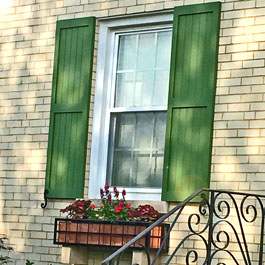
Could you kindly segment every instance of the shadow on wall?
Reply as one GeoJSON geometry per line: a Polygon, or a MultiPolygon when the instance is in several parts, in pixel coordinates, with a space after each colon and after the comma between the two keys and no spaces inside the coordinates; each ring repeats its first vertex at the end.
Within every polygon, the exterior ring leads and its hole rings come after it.
{"type": "Polygon", "coordinates": [[[19,5],[20,1],[6,0],[0,2],[0,19],[2,34],[0,39],[1,47],[1,55],[0,84],[2,88],[0,94],[0,175],[1,179],[0,210],[0,232],[6,234],[14,251],[10,252],[10,258],[14,259],[17,265],[24,265],[27,259],[38,264],[55,263],[59,261],[60,249],[52,244],[53,217],[57,213],[48,211],[54,208],[54,203],[44,212],[40,205],[43,200],[48,132],[53,58],[54,50],[55,22],[58,16],[49,16],[49,10],[56,6],[55,2],[43,2],[36,5],[34,0],[31,4],[19,5]]]}

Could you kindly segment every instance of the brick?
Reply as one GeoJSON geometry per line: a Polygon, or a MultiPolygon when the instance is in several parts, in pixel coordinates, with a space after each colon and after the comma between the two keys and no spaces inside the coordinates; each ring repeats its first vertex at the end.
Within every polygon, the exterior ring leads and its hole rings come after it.
{"type": "Polygon", "coordinates": [[[56,256],[54,255],[43,255],[45,254],[41,255],[41,261],[56,262],[56,256]]]}
{"type": "Polygon", "coordinates": [[[244,115],[244,120],[254,120],[255,118],[255,112],[245,112],[244,115]]]}
{"type": "Polygon", "coordinates": [[[134,6],[136,5],[136,0],[119,0],[118,3],[119,7],[123,7],[134,6]]]}
{"type": "Polygon", "coordinates": [[[265,8],[254,8],[256,9],[252,9],[246,10],[246,16],[260,16],[264,15],[265,9],[265,8]]]}
{"type": "MultiPolygon", "coordinates": [[[[236,156],[229,156],[225,157],[227,158],[227,163],[238,163],[236,164],[243,163],[248,163],[249,161],[248,156],[238,155],[236,156]]],[[[240,175],[242,175],[241,173],[240,175]]]]}
{"type": "MultiPolygon", "coordinates": [[[[226,49],[228,53],[239,52],[243,52],[248,50],[248,47],[246,43],[242,44],[238,44],[228,45],[226,49]]],[[[249,41],[251,41],[250,39],[249,41]]]]}
{"type": "Polygon", "coordinates": [[[248,61],[244,61],[243,64],[243,68],[250,68],[259,67],[263,67],[264,65],[264,60],[250,60],[248,61]]]}
{"type": "Polygon", "coordinates": [[[249,124],[249,122],[247,121],[228,121],[228,128],[239,128],[237,129],[244,128],[248,128],[249,124]]]}
{"type": "Polygon", "coordinates": [[[252,103],[251,106],[251,110],[264,110],[264,103],[252,103]]]}
{"type": "Polygon", "coordinates": [[[228,103],[232,102],[230,103],[240,102],[240,96],[238,95],[228,95],[226,96],[220,96],[219,98],[219,102],[222,103],[228,103]]]}
{"type": "Polygon", "coordinates": [[[216,149],[216,155],[235,155],[236,153],[236,148],[234,147],[219,147],[217,148],[216,149]]]}
{"type": "MultiPolygon", "coordinates": [[[[249,51],[254,50],[259,50],[259,45],[256,41],[255,43],[248,43],[248,49],[249,51]]],[[[254,38],[255,40],[255,35],[254,38]]]]}
{"type": "Polygon", "coordinates": [[[258,146],[264,146],[265,144],[265,138],[249,138],[248,141],[248,145],[253,146],[253,145],[258,146]]]}
{"type": "Polygon", "coordinates": [[[55,9],[52,9],[50,13],[52,16],[57,15],[67,14],[66,13],[66,8],[59,8],[55,9]]]}
{"type": "Polygon", "coordinates": [[[250,186],[252,190],[263,191],[265,190],[265,182],[253,182],[249,184],[251,185],[250,186]]]}
{"type": "Polygon", "coordinates": [[[233,53],[232,56],[232,61],[238,61],[242,60],[240,61],[244,60],[243,63],[247,60],[251,60],[255,57],[254,56],[253,52],[240,52],[236,53],[233,53]]]}
{"type": "Polygon", "coordinates": [[[263,0],[257,0],[256,3],[257,8],[258,7],[262,7],[265,6],[265,4],[263,0]]]}
{"type": "Polygon", "coordinates": [[[242,84],[245,85],[260,84],[264,83],[263,82],[263,77],[245,77],[247,78],[242,78],[242,84]]]}
{"type": "Polygon", "coordinates": [[[258,51],[254,52],[254,59],[260,59],[260,58],[264,59],[265,57],[265,51],[258,51]]]}
{"type": "Polygon", "coordinates": [[[251,94],[249,95],[242,95],[241,98],[241,102],[249,102],[262,101],[262,94],[251,94]]]}
{"type": "MultiPolygon", "coordinates": [[[[80,5],[80,0],[64,0],[63,2],[64,6],[73,6],[78,5],[76,6],[80,5]]],[[[59,7],[58,5],[57,7],[59,7]]]]}
{"type": "Polygon", "coordinates": [[[231,73],[231,71],[220,71],[222,70],[218,71],[217,75],[218,73],[218,78],[221,78],[219,79],[224,78],[230,77],[231,73]]]}
{"type": "Polygon", "coordinates": [[[256,76],[260,75],[263,76],[265,75],[265,68],[255,68],[253,71],[253,75],[256,76]]]}
{"type": "Polygon", "coordinates": [[[154,11],[163,9],[163,3],[158,3],[156,4],[152,4],[146,5],[146,11],[154,11]]]}
{"type": "Polygon", "coordinates": [[[224,62],[226,63],[221,63],[221,68],[222,70],[237,69],[242,67],[242,63],[240,62],[224,62]]]}
{"type": "Polygon", "coordinates": [[[146,11],[145,10],[145,6],[143,5],[141,5],[139,6],[128,7],[127,9],[127,13],[129,14],[134,13],[138,13],[146,11]]]}
{"type": "Polygon", "coordinates": [[[243,113],[224,113],[223,116],[223,120],[243,120],[243,113]]]}
{"type": "Polygon", "coordinates": [[[229,90],[229,94],[250,94],[251,90],[251,86],[233,86],[235,87],[230,87],[229,90]]]}
{"type": "Polygon", "coordinates": [[[230,78],[228,79],[224,79],[220,80],[219,85],[220,86],[236,86],[241,84],[241,79],[239,78],[230,78]]]}
{"type": "Polygon", "coordinates": [[[238,136],[241,137],[252,137],[259,136],[260,134],[260,130],[256,129],[247,129],[245,130],[238,130],[238,136]]]}
{"type": "Polygon", "coordinates": [[[237,154],[242,155],[254,155],[259,153],[259,148],[257,147],[237,147],[237,154]]]}
{"type": "Polygon", "coordinates": [[[69,13],[73,13],[82,12],[83,10],[83,6],[70,6],[72,7],[68,7],[66,12],[69,13]]]}
{"type": "Polygon", "coordinates": [[[250,121],[250,127],[253,128],[265,128],[265,121],[263,120],[256,120],[254,121],[250,121]]]}
{"type": "MultiPolygon", "coordinates": [[[[254,41],[255,39],[255,35],[259,34],[258,35],[262,34],[264,37],[265,33],[264,35],[265,30],[264,29],[264,25],[255,25],[257,26],[248,27],[246,28],[245,33],[248,34],[255,34],[254,37],[254,41]]],[[[261,40],[262,42],[262,39],[261,40]]]]}
{"type": "Polygon", "coordinates": [[[234,8],[237,9],[244,9],[251,8],[255,7],[255,1],[240,1],[242,2],[238,2],[234,3],[234,8]]]}
{"type": "Polygon", "coordinates": [[[111,9],[109,11],[109,15],[112,16],[126,14],[126,8],[124,7],[119,7],[121,8],[117,8],[111,9]]]}
{"type": "Polygon", "coordinates": [[[247,142],[246,139],[242,138],[230,138],[225,140],[225,145],[228,146],[245,146],[247,142]]]}

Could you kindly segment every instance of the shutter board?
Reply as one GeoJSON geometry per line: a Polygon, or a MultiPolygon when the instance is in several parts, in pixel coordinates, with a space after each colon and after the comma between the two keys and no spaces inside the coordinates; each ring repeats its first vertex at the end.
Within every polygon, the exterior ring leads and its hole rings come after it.
{"type": "Polygon", "coordinates": [[[220,10],[220,3],[205,4],[177,7],[174,11],[174,24],[173,31],[169,94],[166,138],[165,151],[162,199],[169,201],[181,201],[198,189],[209,187],[211,153],[215,91],[216,81],[220,10]]]}
{"type": "Polygon", "coordinates": [[[93,51],[95,22],[95,18],[83,18],[79,19],[64,20],[57,22],[55,55],[51,109],[48,150],[46,180],[45,186],[49,191],[48,198],[75,198],[83,196],[86,158],[88,123],[88,116],[90,97],[93,59],[93,51]]]}

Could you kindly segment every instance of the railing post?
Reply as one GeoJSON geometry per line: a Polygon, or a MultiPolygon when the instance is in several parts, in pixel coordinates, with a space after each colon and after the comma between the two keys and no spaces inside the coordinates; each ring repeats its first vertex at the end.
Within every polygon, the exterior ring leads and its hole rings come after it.
{"type": "Polygon", "coordinates": [[[208,237],[207,254],[206,260],[206,264],[209,265],[211,264],[211,258],[210,260],[211,253],[211,249],[213,237],[213,225],[214,207],[214,191],[210,191],[210,201],[209,216],[209,220],[208,237]]]}
{"type": "Polygon", "coordinates": [[[265,222],[265,207],[264,205],[262,213],[261,228],[260,243],[259,261],[259,265],[262,265],[263,261],[263,250],[264,238],[265,222]]]}

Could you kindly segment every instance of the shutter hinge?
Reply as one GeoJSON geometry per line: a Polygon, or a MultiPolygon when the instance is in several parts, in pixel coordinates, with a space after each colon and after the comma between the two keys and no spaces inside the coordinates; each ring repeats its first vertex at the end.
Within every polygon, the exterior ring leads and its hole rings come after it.
{"type": "Polygon", "coordinates": [[[49,194],[49,190],[47,189],[45,189],[44,192],[44,203],[41,203],[41,206],[43,209],[46,208],[47,204],[47,199],[48,201],[47,195],[49,194]]]}

